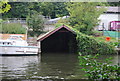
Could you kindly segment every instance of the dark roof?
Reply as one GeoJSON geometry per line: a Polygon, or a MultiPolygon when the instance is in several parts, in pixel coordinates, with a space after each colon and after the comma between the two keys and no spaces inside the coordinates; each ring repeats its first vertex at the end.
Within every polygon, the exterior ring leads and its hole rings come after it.
{"type": "Polygon", "coordinates": [[[54,29],[54,30],[48,32],[44,34],[39,36],[37,40],[37,41],[41,41],[45,39],[59,30],[63,28],[64,28],[73,33],[74,34],[76,33],[70,28],[64,25],[63,25],[59,27],[54,29]]]}
{"type": "MultiPolygon", "coordinates": [[[[104,7],[108,10],[105,12],[120,12],[120,7],[110,6],[106,7],[104,7]]],[[[97,8],[102,8],[99,6],[97,6],[97,8]]]]}

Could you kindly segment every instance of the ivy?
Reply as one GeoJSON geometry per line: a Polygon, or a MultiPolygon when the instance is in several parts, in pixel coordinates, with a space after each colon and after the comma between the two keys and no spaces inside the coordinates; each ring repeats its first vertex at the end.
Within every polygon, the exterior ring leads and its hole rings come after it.
{"type": "Polygon", "coordinates": [[[113,59],[111,57],[104,60],[104,63],[101,62],[96,60],[97,57],[98,59],[99,54],[93,55],[95,56],[91,55],[84,55],[84,56],[80,53],[79,52],[80,57],[79,55],[79,60],[80,64],[83,68],[81,70],[85,71],[86,74],[84,75],[88,77],[88,79],[94,80],[92,79],[96,80],[94,79],[98,80],[102,80],[115,79],[120,80],[120,66],[116,65],[111,65],[111,61],[109,60],[113,59]]]}
{"type": "Polygon", "coordinates": [[[79,32],[77,34],[76,40],[77,38],[78,47],[78,51],[82,53],[83,55],[94,54],[98,54],[96,53],[101,54],[115,54],[118,53],[114,50],[114,46],[111,45],[102,41],[99,41],[95,39],[95,37],[90,36],[83,34],[79,32]]]}

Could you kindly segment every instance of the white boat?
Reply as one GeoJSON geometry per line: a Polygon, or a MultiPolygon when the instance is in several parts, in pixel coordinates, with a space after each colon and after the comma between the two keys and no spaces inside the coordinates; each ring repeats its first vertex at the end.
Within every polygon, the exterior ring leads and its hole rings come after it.
{"type": "Polygon", "coordinates": [[[6,55],[37,55],[38,53],[38,48],[39,50],[38,46],[28,46],[27,41],[23,40],[20,36],[14,35],[10,36],[7,40],[0,40],[0,55],[3,55],[1,56],[6,55]]]}

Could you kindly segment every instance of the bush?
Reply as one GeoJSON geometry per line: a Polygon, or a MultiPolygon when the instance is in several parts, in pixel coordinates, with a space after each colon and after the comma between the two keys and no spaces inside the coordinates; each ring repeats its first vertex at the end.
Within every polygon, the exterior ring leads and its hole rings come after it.
{"type": "Polygon", "coordinates": [[[114,50],[114,46],[111,45],[102,41],[95,40],[97,39],[94,37],[85,35],[79,32],[77,34],[78,49],[78,51],[82,53],[83,54],[87,55],[90,54],[116,54],[116,51],[114,50]]]}
{"type": "Polygon", "coordinates": [[[105,81],[103,80],[108,81],[110,79],[119,79],[120,81],[120,70],[119,72],[120,67],[117,63],[117,65],[111,65],[111,61],[109,60],[113,59],[111,57],[101,61],[105,61],[103,62],[95,60],[98,58],[99,54],[94,55],[96,56],[90,55],[84,55],[84,56],[80,54],[79,58],[80,64],[83,68],[82,67],[83,72],[84,70],[86,74],[85,74],[88,78],[89,79],[93,80],[92,81],[96,79],[98,81],[105,81]]]}
{"type": "Polygon", "coordinates": [[[101,31],[92,31],[92,35],[96,37],[103,36],[103,32],[101,31]]]}
{"type": "Polygon", "coordinates": [[[1,33],[10,34],[25,34],[26,33],[26,29],[23,27],[22,26],[20,23],[2,23],[2,29],[1,33]]]}

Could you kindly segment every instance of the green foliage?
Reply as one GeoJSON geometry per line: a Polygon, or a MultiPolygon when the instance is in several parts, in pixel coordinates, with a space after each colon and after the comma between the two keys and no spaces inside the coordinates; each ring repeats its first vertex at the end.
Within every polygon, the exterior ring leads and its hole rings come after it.
{"type": "Polygon", "coordinates": [[[66,17],[66,19],[59,18],[61,19],[57,21],[57,24],[62,23],[68,24],[69,22],[69,21],[66,17]]]}
{"type": "Polygon", "coordinates": [[[83,55],[94,54],[116,54],[116,51],[114,50],[114,46],[111,45],[102,41],[98,40],[97,41],[95,37],[85,35],[79,32],[78,34],[77,32],[77,37],[78,47],[78,51],[82,53],[83,55]]]}
{"type": "Polygon", "coordinates": [[[103,32],[101,31],[93,30],[92,33],[93,31],[92,35],[96,37],[103,36],[103,32]]]}
{"type": "Polygon", "coordinates": [[[100,37],[96,37],[96,40],[104,42],[109,44],[110,45],[116,47],[114,46],[118,46],[119,42],[117,41],[119,40],[113,37],[111,37],[110,41],[106,41],[106,36],[98,36],[100,37]]]}
{"type": "Polygon", "coordinates": [[[36,12],[39,7],[36,8],[37,4],[33,2],[34,3],[26,2],[9,2],[9,3],[11,6],[11,8],[9,12],[5,13],[4,13],[2,17],[5,18],[25,18],[30,14],[32,14],[35,10],[36,12]]]}
{"type": "Polygon", "coordinates": [[[119,42],[107,42],[111,45],[114,46],[118,46],[119,42]]]}
{"type": "Polygon", "coordinates": [[[53,18],[63,16],[68,15],[68,12],[66,8],[65,9],[66,5],[65,3],[64,5],[64,2],[59,3],[61,2],[53,2],[55,3],[49,2],[31,2],[33,3],[29,2],[19,2],[13,3],[15,2],[9,2],[9,4],[10,4],[12,8],[11,9],[8,13],[4,13],[3,16],[3,18],[26,18],[29,14],[33,14],[33,12],[37,12],[43,14],[41,15],[47,16],[53,18]]]}
{"type": "Polygon", "coordinates": [[[57,28],[63,25],[63,23],[57,23],[56,25],[55,23],[55,28],[57,28]]]}
{"type": "Polygon", "coordinates": [[[11,7],[8,3],[7,1],[0,1],[0,14],[3,13],[8,12],[9,11],[11,7]]]}
{"type": "Polygon", "coordinates": [[[32,15],[28,16],[27,21],[27,23],[29,27],[30,30],[31,28],[32,33],[31,31],[31,36],[36,35],[38,36],[41,32],[43,32],[44,25],[44,21],[45,21],[43,17],[44,16],[39,15],[41,14],[35,13],[32,15]]]}
{"type": "Polygon", "coordinates": [[[101,3],[87,2],[81,2],[77,3],[70,3],[66,4],[69,6],[67,8],[69,12],[70,16],[70,20],[69,21],[71,26],[75,28],[79,31],[86,34],[91,35],[92,33],[93,28],[98,25],[98,20],[99,22],[98,18],[100,15],[101,14],[102,14],[105,9],[104,8],[104,7],[98,9],[96,6],[99,5],[103,5],[101,3]]]}
{"type": "Polygon", "coordinates": [[[80,64],[83,68],[81,69],[86,72],[86,75],[88,78],[93,80],[94,79],[100,80],[111,79],[120,79],[120,67],[117,65],[111,65],[111,60],[110,62],[111,58],[111,57],[104,60],[104,63],[96,60],[97,57],[98,59],[99,54],[95,55],[96,56],[90,55],[86,55],[82,56],[80,53],[79,60],[80,64]]]}
{"type": "Polygon", "coordinates": [[[26,33],[26,29],[23,27],[22,26],[20,23],[2,23],[2,29],[0,33],[9,34],[25,34],[26,33]]]}
{"type": "MultiPolygon", "coordinates": [[[[108,43],[104,41],[99,40],[95,37],[91,36],[89,36],[78,31],[77,29],[73,28],[72,27],[65,24],[63,25],[65,25],[75,32],[76,32],[77,37],[76,37],[78,49],[79,50],[77,51],[82,53],[82,55],[97,54],[101,54],[106,55],[104,54],[108,55],[113,54],[117,54],[116,50],[115,52],[115,47],[109,43],[108,43]]],[[[57,28],[59,25],[59,28],[61,24],[62,25],[62,24],[63,23],[59,24],[56,25],[57,28]]]]}
{"type": "Polygon", "coordinates": [[[108,2],[109,6],[120,6],[119,2],[108,2]]]}

